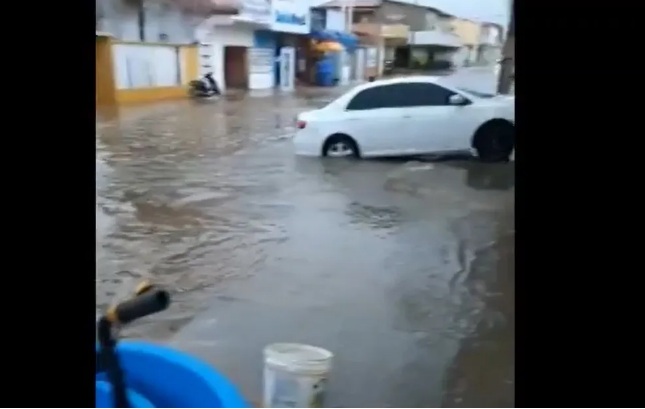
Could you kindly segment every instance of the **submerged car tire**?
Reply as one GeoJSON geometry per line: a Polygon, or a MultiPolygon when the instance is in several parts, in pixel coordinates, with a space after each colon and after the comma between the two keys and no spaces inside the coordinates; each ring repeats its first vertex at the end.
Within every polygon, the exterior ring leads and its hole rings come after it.
{"type": "Polygon", "coordinates": [[[486,123],[479,128],[475,134],[473,140],[473,145],[481,161],[488,162],[508,162],[515,146],[515,129],[512,123],[502,119],[490,121],[486,123]]]}
{"type": "Polygon", "coordinates": [[[360,158],[360,151],[356,142],[354,139],[347,135],[341,134],[336,134],[329,137],[325,142],[323,146],[322,153],[322,157],[332,157],[336,158],[340,157],[351,158],[360,158]]]}

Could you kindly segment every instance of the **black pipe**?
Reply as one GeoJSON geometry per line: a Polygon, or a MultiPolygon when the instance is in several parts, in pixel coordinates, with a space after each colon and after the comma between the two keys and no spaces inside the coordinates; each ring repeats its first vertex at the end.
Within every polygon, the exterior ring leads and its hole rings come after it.
{"type": "Polygon", "coordinates": [[[98,339],[100,350],[98,351],[101,367],[105,370],[108,380],[111,384],[112,388],[114,401],[113,403],[115,408],[130,408],[126,393],[126,387],[122,369],[120,365],[116,351],[116,341],[112,335],[112,323],[105,317],[101,317],[97,325],[98,339]]]}

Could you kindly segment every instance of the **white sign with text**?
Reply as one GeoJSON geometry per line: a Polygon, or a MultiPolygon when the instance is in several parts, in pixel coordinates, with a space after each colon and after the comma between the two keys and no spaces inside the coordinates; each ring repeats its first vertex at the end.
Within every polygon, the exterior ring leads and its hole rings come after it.
{"type": "Polygon", "coordinates": [[[308,34],[310,31],[310,22],[311,18],[310,13],[309,2],[302,0],[271,0],[271,31],[299,34],[308,34]]]}
{"type": "Polygon", "coordinates": [[[264,24],[269,24],[271,17],[271,0],[241,0],[239,11],[239,16],[244,20],[264,24]]]}

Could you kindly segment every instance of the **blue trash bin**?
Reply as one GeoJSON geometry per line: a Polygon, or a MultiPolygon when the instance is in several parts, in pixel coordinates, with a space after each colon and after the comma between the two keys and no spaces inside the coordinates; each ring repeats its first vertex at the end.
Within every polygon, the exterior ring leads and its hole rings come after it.
{"type": "Polygon", "coordinates": [[[317,85],[322,86],[328,87],[334,85],[334,59],[327,56],[321,60],[317,64],[317,74],[316,72],[317,85]]]}
{"type": "MultiPolygon", "coordinates": [[[[96,380],[95,408],[109,408],[114,406],[113,402],[112,385],[106,380],[96,380]]],[[[138,408],[154,408],[155,406],[147,399],[131,389],[127,389],[126,392],[128,400],[133,407],[138,408]]]]}
{"type": "MultiPolygon", "coordinates": [[[[209,365],[202,361],[187,354],[167,347],[139,341],[121,341],[116,348],[125,377],[128,396],[132,407],[139,408],[161,407],[166,408],[247,408],[248,406],[233,384],[209,365]]],[[[96,377],[96,407],[112,407],[111,388],[104,373],[98,373],[96,377]]]]}

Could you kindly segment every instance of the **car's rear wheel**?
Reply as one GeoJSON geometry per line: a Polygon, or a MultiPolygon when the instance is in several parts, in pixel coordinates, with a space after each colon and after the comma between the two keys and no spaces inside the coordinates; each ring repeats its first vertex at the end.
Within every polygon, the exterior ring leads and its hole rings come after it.
{"type": "Polygon", "coordinates": [[[343,157],[347,157],[360,158],[360,152],[356,142],[352,138],[347,135],[337,134],[338,135],[333,135],[328,138],[323,147],[323,156],[336,158],[343,157]]]}
{"type": "Polygon", "coordinates": [[[483,125],[475,134],[473,144],[478,156],[482,161],[489,162],[505,162],[509,160],[514,149],[515,141],[515,131],[514,127],[510,122],[503,120],[495,120],[483,125]]]}

